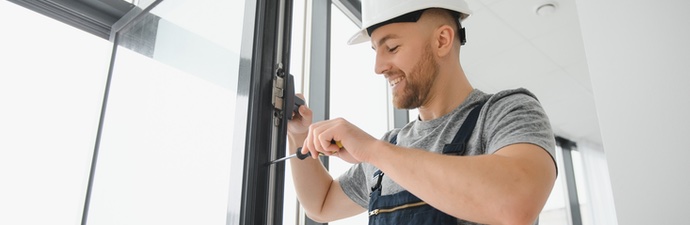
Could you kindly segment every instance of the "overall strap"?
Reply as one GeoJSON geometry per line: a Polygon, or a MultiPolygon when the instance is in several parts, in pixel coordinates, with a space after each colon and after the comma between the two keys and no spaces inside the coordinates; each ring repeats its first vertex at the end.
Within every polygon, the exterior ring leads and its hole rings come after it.
{"type": "MultiPolygon", "coordinates": [[[[458,131],[450,144],[446,144],[443,149],[443,154],[449,154],[462,155],[466,152],[466,148],[467,144],[476,125],[477,120],[482,107],[484,105],[484,101],[482,101],[470,112],[458,131]]],[[[381,182],[384,174],[381,170],[377,170],[373,175],[373,179],[377,180],[375,184],[371,189],[374,191],[381,188],[381,182]]],[[[391,144],[397,145],[397,135],[394,135],[390,140],[391,144]]]]}
{"type": "MultiPolygon", "coordinates": [[[[371,188],[372,192],[376,191],[377,189],[381,189],[381,184],[384,174],[381,170],[377,170],[374,174],[372,178],[377,180],[374,186],[371,188]]],[[[394,135],[390,140],[389,142],[392,144],[397,145],[397,135],[394,135]]]]}
{"type": "Polygon", "coordinates": [[[481,109],[484,104],[484,100],[478,104],[478,105],[474,107],[465,120],[458,131],[450,144],[446,144],[443,149],[443,154],[464,155],[466,151],[467,145],[477,122],[481,109]]]}
{"type": "Polygon", "coordinates": [[[397,145],[397,135],[396,135],[391,138],[390,143],[394,145],[397,145]]]}

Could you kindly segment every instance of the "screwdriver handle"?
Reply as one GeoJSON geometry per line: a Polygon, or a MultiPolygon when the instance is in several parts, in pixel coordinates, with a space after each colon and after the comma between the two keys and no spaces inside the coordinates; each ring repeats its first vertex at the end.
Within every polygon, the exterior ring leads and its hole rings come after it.
{"type": "MultiPolygon", "coordinates": [[[[311,152],[305,153],[307,154],[302,154],[301,151],[301,147],[297,149],[296,157],[301,160],[303,160],[309,157],[311,157],[311,152]]],[[[319,156],[326,156],[325,154],[321,153],[319,153],[319,156]]]]}
{"type": "MultiPolygon", "coordinates": [[[[297,150],[296,155],[298,159],[303,160],[309,157],[311,157],[311,152],[309,152],[305,154],[301,153],[302,147],[299,147],[297,150]]],[[[332,144],[336,144],[339,148],[342,148],[343,147],[341,143],[338,141],[336,141],[332,140],[331,142],[332,144]]],[[[321,156],[324,156],[324,154],[322,153],[318,154],[321,156]]]]}
{"type": "Polygon", "coordinates": [[[296,154],[298,159],[303,160],[309,157],[311,157],[311,152],[307,152],[306,154],[301,153],[302,148],[300,146],[297,150],[296,154]]]}

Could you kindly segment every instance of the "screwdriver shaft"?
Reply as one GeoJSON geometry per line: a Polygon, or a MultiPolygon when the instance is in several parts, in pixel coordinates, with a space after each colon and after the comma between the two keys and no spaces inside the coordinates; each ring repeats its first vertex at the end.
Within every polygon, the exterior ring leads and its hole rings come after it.
{"type": "MultiPolygon", "coordinates": [[[[302,154],[301,151],[302,147],[299,147],[296,152],[298,152],[297,153],[278,159],[271,161],[270,164],[274,164],[280,162],[296,157],[297,157],[301,160],[302,160],[308,157],[311,157],[311,152],[309,152],[306,154],[302,154]]],[[[343,145],[338,141],[333,141],[332,139],[331,143],[334,144],[336,144],[339,148],[343,148],[343,145]]],[[[319,156],[326,156],[325,154],[321,153],[319,153],[319,156]]]]}

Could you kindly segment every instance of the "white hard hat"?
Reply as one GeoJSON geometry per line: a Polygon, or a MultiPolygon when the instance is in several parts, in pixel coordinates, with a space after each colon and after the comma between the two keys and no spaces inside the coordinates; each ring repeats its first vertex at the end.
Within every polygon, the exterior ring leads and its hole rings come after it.
{"type": "MultiPolygon", "coordinates": [[[[347,44],[356,44],[369,41],[370,37],[367,28],[383,23],[409,13],[430,8],[441,8],[446,9],[460,13],[460,20],[463,20],[469,16],[471,12],[465,0],[362,0],[362,29],[350,38],[347,44]]],[[[407,21],[399,21],[403,23],[407,21]]]]}

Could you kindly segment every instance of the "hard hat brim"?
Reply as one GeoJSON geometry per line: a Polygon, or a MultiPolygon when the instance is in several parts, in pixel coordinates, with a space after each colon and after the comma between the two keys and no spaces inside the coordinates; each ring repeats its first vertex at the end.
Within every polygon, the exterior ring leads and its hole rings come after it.
{"type": "Polygon", "coordinates": [[[356,33],[349,39],[348,44],[349,45],[353,45],[358,44],[369,41],[370,40],[370,36],[367,33],[366,28],[365,28],[363,29],[362,29],[356,33]]]}

